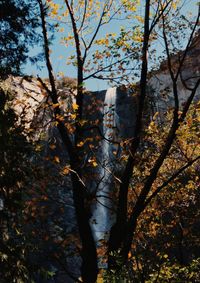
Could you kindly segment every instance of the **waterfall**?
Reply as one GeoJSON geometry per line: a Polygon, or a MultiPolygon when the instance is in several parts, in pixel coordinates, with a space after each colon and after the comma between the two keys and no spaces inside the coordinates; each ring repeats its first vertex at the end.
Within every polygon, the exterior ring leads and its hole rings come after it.
{"type": "Polygon", "coordinates": [[[112,198],[113,184],[113,173],[115,165],[116,155],[112,152],[117,151],[116,144],[112,141],[116,140],[117,131],[116,124],[117,117],[116,110],[116,104],[117,88],[109,88],[106,93],[104,102],[103,117],[103,135],[104,137],[102,141],[100,158],[101,164],[99,171],[99,185],[97,189],[96,196],[96,202],[93,211],[91,221],[91,225],[93,232],[95,240],[98,246],[98,241],[105,239],[106,241],[108,238],[110,229],[114,219],[113,204],[112,198]]]}
{"type": "Polygon", "coordinates": [[[4,202],[2,198],[0,198],[0,210],[1,212],[4,208],[4,202]]]}

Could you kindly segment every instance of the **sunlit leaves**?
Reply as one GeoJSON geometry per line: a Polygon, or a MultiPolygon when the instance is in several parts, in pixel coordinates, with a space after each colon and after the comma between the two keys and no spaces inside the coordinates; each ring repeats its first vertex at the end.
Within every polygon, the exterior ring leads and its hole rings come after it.
{"type": "Polygon", "coordinates": [[[70,167],[68,166],[64,166],[66,167],[63,167],[62,171],[61,171],[63,175],[68,175],[70,172],[70,167]]]}
{"type": "MultiPolygon", "coordinates": [[[[118,62],[133,51],[131,41],[140,42],[143,40],[139,34],[133,36],[130,33],[130,27],[127,26],[128,22],[136,11],[140,1],[128,1],[114,0],[99,1],[95,0],[85,1],[80,0],[74,1],[70,8],[73,15],[74,24],[72,24],[70,12],[65,3],[62,7],[57,1],[48,0],[48,4],[50,8],[50,13],[52,17],[58,21],[58,31],[62,34],[60,43],[70,50],[70,54],[66,61],[66,65],[72,66],[76,68],[78,67],[77,53],[73,51],[77,48],[77,41],[75,44],[75,38],[72,30],[75,23],[78,34],[78,44],[82,53],[81,56],[84,57],[84,62],[83,71],[91,76],[95,76],[100,78],[109,77],[111,78],[115,76],[115,71],[117,68],[117,77],[123,75],[125,80],[126,69],[121,65],[125,62],[118,62]],[[125,22],[125,27],[126,31],[122,36],[117,32],[106,33],[106,25],[110,26],[111,23],[118,25],[117,21],[125,22]],[[106,67],[105,71],[101,72],[105,67],[106,67]],[[76,48],[70,48],[73,46],[76,48]]],[[[130,57],[130,61],[134,58],[130,57]]],[[[126,58],[128,66],[128,58],[126,58]]]]}
{"type": "Polygon", "coordinates": [[[74,111],[78,110],[79,106],[75,103],[73,103],[72,106],[73,110],[76,110],[74,111]]]}
{"type": "Polygon", "coordinates": [[[143,24],[144,22],[144,18],[138,15],[136,15],[135,18],[136,19],[141,23],[143,24]]]}
{"type": "Polygon", "coordinates": [[[53,3],[55,2],[51,0],[47,0],[47,3],[50,9],[50,14],[52,18],[55,18],[58,14],[58,13],[60,6],[59,4],[53,3]]]}
{"type": "MultiPolygon", "coordinates": [[[[186,246],[195,245],[195,241],[197,241],[198,235],[192,228],[197,219],[195,221],[195,213],[199,214],[199,200],[198,196],[199,184],[198,167],[199,169],[199,161],[197,161],[175,179],[167,185],[145,210],[142,216],[139,220],[133,248],[134,254],[137,254],[135,270],[138,270],[139,263],[144,270],[151,266],[149,273],[153,268],[147,261],[151,259],[153,254],[161,264],[164,261],[169,258],[169,263],[173,259],[167,254],[174,253],[181,235],[183,241],[186,246]],[[144,243],[145,248],[141,248],[144,243]]],[[[200,153],[198,144],[199,142],[199,103],[192,105],[184,123],[181,125],[171,150],[168,156],[165,160],[155,181],[152,187],[152,191],[156,190],[160,185],[190,160],[198,157],[200,153]]],[[[160,114],[156,113],[149,124],[147,129],[145,141],[142,154],[140,153],[139,161],[134,170],[134,177],[130,187],[129,200],[130,204],[134,205],[141,190],[144,181],[149,172],[149,166],[151,169],[151,164],[157,159],[157,152],[162,151],[164,141],[168,130],[172,115],[170,112],[166,114],[163,125],[159,125],[158,119],[160,114]]]]}
{"type": "Polygon", "coordinates": [[[54,159],[55,163],[60,163],[60,158],[57,156],[55,156],[54,159]]]}
{"type": "Polygon", "coordinates": [[[121,0],[122,5],[125,7],[126,11],[136,12],[135,11],[137,10],[137,6],[140,2],[140,0],[131,1],[121,0]]]}
{"type": "Polygon", "coordinates": [[[82,147],[84,144],[83,140],[82,142],[81,140],[77,145],[78,147],[82,147]]]}
{"type": "Polygon", "coordinates": [[[88,163],[94,167],[97,167],[98,165],[96,158],[97,157],[92,157],[94,158],[90,158],[88,161],[88,163]]]}

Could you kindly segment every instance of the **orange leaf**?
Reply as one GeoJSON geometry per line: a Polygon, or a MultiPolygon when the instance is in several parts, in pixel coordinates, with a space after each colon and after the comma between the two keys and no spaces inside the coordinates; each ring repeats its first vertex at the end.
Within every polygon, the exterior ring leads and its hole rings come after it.
{"type": "Polygon", "coordinates": [[[60,160],[58,156],[56,156],[55,155],[54,160],[56,163],[60,163],[60,160]]]}

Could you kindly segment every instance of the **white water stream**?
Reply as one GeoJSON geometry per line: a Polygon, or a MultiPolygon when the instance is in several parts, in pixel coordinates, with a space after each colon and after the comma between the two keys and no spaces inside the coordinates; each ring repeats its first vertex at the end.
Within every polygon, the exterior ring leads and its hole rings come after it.
{"type": "Polygon", "coordinates": [[[113,140],[116,140],[116,136],[117,132],[116,125],[117,116],[116,111],[116,102],[117,88],[109,88],[106,93],[104,102],[103,119],[103,132],[104,138],[101,145],[101,154],[100,158],[101,162],[101,166],[99,172],[99,185],[97,191],[96,198],[96,202],[91,220],[91,225],[96,242],[98,243],[99,240],[108,239],[110,229],[113,223],[114,218],[112,194],[113,190],[113,172],[115,165],[115,160],[116,158],[113,152],[116,151],[116,144],[113,143],[113,140]]]}

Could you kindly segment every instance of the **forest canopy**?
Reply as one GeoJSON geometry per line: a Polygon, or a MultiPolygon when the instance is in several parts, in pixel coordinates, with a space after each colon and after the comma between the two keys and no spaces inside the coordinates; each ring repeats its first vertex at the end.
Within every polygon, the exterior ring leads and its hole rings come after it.
{"type": "Polygon", "coordinates": [[[36,7],[36,2],[32,1],[10,0],[1,0],[0,3],[0,59],[1,63],[0,68],[1,75],[4,74],[19,74],[23,63],[25,63],[28,58],[29,49],[37,44],[41,38],[38,33],[39,22],[37,12],[38,14],[38,10],[36,7]]]}

